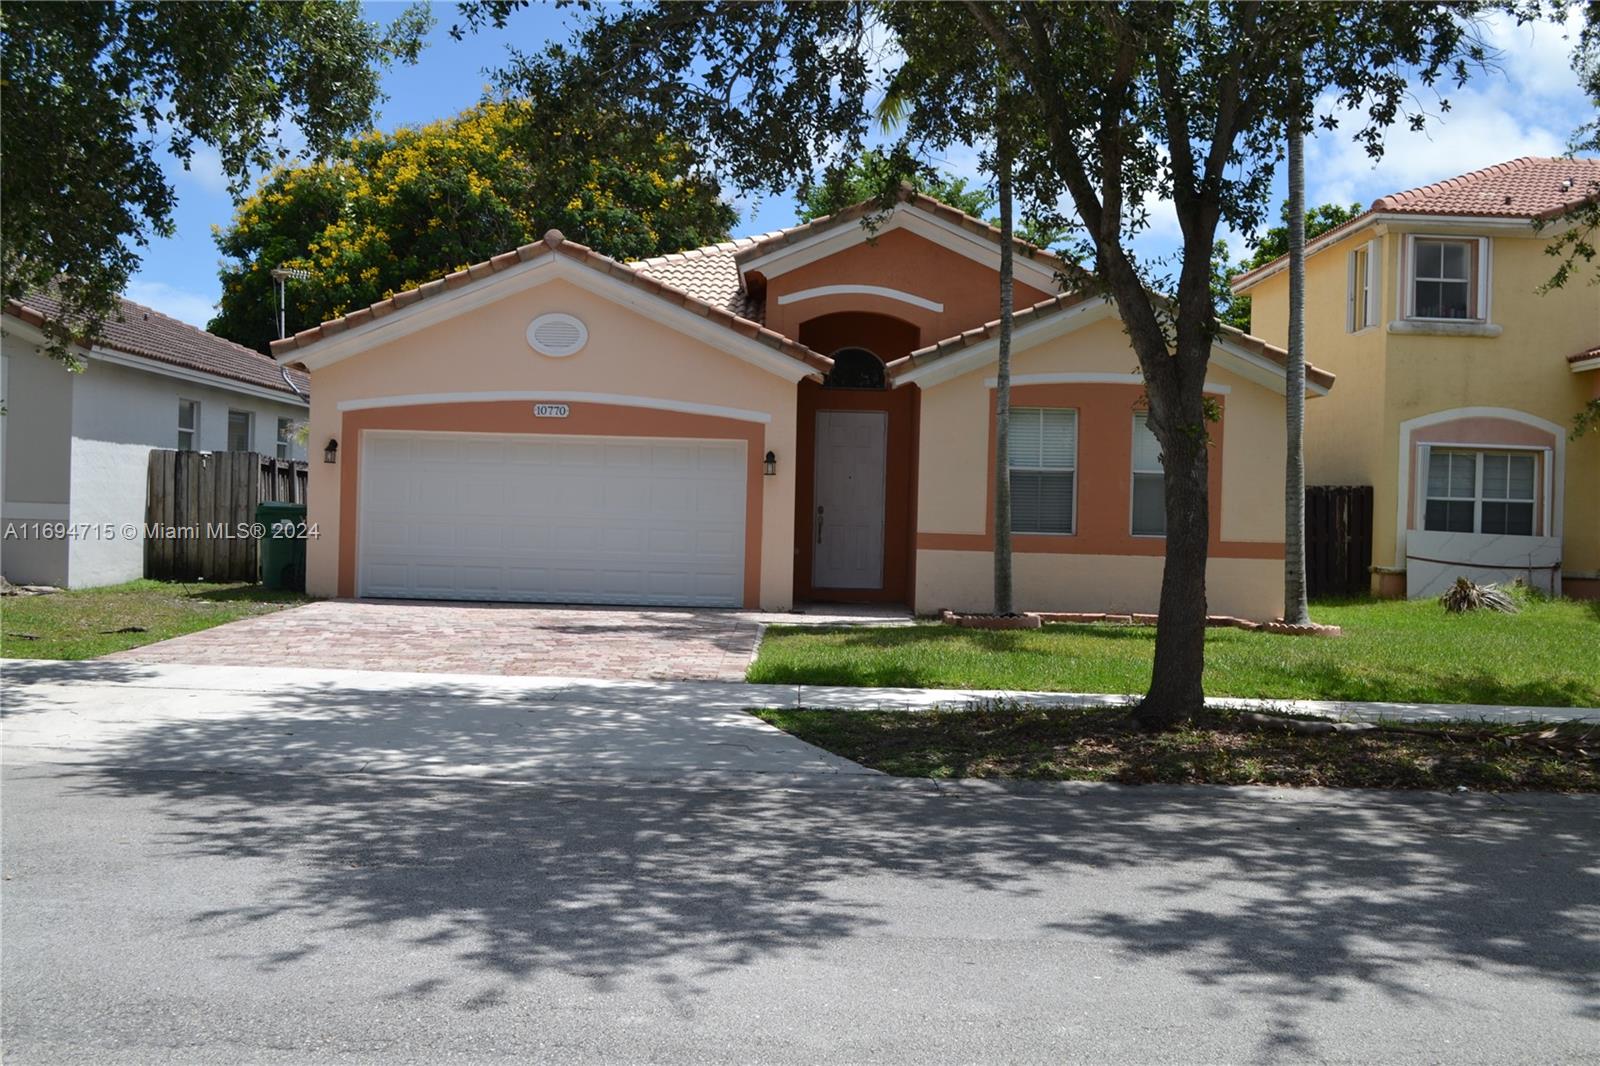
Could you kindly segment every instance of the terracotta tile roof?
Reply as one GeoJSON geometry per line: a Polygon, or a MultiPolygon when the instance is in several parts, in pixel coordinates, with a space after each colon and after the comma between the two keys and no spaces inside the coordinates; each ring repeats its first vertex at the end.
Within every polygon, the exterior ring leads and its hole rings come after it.
{"type": "Polygon", "coordinates": [[[1600,159],[1552,157],[1522,157],[1438,182],[1380,197],[1371,204],[1371,211],[1481,217],[1543,219],[1557,216],[1569,208],[1594,197],[1600,182],[1600,159]]]}
{"type": "Polygon", "coordinates": [[[549,230],[541,241],[528,244],[373,304],[272,343],[273,355],[280,359],[294,351],[387,316],[416,303],[546,255],[562,255],[710,319],[825,374],[832,366],[832,360],[730,309],[664,281],[644,269],[624,264],[565,238],[558,230],[549,230]]]}
{"type": "MultiPolygon", "coordinates": [[[[735,259],[740,265],[845,223],[858,222],[864,217],[882,211],[882,206],[875,200],[868,200],[804,224],[765,235],[735,250],[735,259]]],[[[899,201],[925,210],[939,218],[957,225],[998,245],[1001,236],[998,228],[917,191],[908,185],[901,185],[899,201]]],[[[1013,238],[1018,251],[1024,256],[1064,274],[1075,272],[1076,267],[1056,255],[1018,238],[1013,238]]]]}
{"type": "Polygon", "coordinates": [[[750,298],[742,288],[736,254],[739,250],[779,235],[783,230],[757,236],[741,238],[695,249],[627,263],[630,268],[670,285],[706,302],[753,321],[764,322],[764,301],[750,298]]]}
{"type": "MultiPolygon", "coordinates": [[[[1600,196],[1600,158],[1523,157],[1438,182],[1377,198],[1362,214],[1308,241],[1308,254],[1371,222],[1378,213],[1458,216],[1464,218],[1497,218],[1526,219],[1532,222],[1553,219],[1572,207],[1600,196]]],[[[1229,280],[1234,292],[1280,269],[1288,258],[1282,256],[1229,280]]]]}
{"type": "MultiPolygon", "coordinates": [[[[888,364],[887,369],[892,378],[998,336],[999,320],[993,320],[973,329],[924,347],[888,364]]],[[[1019,330],[1045,318],[1080,305],[1095,298],[1086,292],[1064,293],[1014,312],[1014,329],[1019,330]]],[[[1287,366],[1287,352],[1230,326],[1220,325],[1221,336],[1252,353],[1270,360],[1281,368],[1287,366]]],[[[1306,380],[1325,389],[1331,388],[1335,380],[1334,374],[1308,363],[1306,367],[1306,380]]]]}
{"type": "Polygon", "coordinates": [[[1600,360],[1600,346],[1596,346],[1588,349],[1574,353],[1566,357],[1567,363],[1572,365],[1593,360],[1600,360]]]}
{"type": "MultiPolygon", "coordinates": [[[[105,321],[95,345],[188,369],[204,372],[292,396],[295,392],[285,381],[279,365],[261,353],[209,333],[130,300],[121,299],[117,313],[105,321]]],[[[7,300],[4,311],[38,328],[61,317],[61,303],[48,293],[28,293],[20,300],[7,300]]],[[[309,393],[309,376],[293,369],[288,373],[302,395],[309,393]]]]}

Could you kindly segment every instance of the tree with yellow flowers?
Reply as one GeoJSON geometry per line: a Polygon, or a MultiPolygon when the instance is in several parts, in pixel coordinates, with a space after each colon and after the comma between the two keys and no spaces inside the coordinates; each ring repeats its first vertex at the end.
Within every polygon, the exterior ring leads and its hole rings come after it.
{"type": "Polygon", "coordinates": [[[287,320],[292,333],[535,239],[551,228],[617,259],[639,258],[723,240],[737,217],[683,141],[638,122],[509,100],[483,103],[449,119],[389,133],[374,131],[348,140],[334,158],[276,170],[237,208],[232,224],[214,234],[224,256],[220,309],[209,330],[264,352],[277,333],[274,267],[303,268],[310,279],[289,283],[287,320]]]}

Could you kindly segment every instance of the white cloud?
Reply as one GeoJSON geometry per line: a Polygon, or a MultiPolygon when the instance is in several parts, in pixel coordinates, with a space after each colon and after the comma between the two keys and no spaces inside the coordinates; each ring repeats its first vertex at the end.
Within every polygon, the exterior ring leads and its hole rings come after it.
{"type": "Polygon", "coordinates": [[[1538,112],[1524,115],[1517,92],[1503,82],[1465,89],[1449,96],[1451,110],[1433,115],[1424,130],[1416,132],[1397,126],[1387,132],[1383,157],[1375,163],[1352,137],[1357,122],[1347,121],[1343,129],[1321,133],[1308,144],[1307,163],[1308,199],[1311,203],[1363,201],[1437,181],[1526,155],[1549,156],[1563,152],[1567,131],[1543,121],[1554,116],[1538,112]]]}
{"type": "Polygon", "coordinates": [[[1485,20],[1483,37],[1486,44],[1501,54],[1493,61],[1522,92],[1545,97],[1566,95],[1576,90],[1579,77],[1571,67],[1571,53],[1583,23],[1582,5],[1574,5],[1562,26],[1540,21],[1518,25],[1513,17],[1500,13],[1485,20]]]}
{"type": "Polygon", "coordinates": [[[124,293],[127,299],[147,306],[164,314],[204,329],[208,321],[214,316],[217,299],[175,286],[163,281],[134,279],[130,281],[124,293]]]}

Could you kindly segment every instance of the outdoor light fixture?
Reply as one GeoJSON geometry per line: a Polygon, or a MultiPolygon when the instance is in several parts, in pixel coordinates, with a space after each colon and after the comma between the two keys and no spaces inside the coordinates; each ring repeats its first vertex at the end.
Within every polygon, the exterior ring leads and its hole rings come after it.
{"type": "Polygon", "coordinates": [[[333,464],[337,462],[338,443],[336,439],[330,438],[324,450],[324,461],[329,464],[333,464]]]}
{"type": "Polygon", "coordinates": [[[766,476],[775,476],[776,472],[776,457],[775,452],[769,450],[764,457],[764,471],[766,476]]]}

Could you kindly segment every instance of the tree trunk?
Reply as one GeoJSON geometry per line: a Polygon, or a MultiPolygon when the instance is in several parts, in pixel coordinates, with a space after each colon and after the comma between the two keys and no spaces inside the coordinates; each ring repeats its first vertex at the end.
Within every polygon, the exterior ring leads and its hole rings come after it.
{"type": "Polygon", "coordinates": [[[1011,519],[1011,500],[1009,479],[1010,364],[1014,295],[1012,162],[1009,139],[1001,128],[997,135],[996,165],[1000,219],[1000,252],[999,285],[1000,311],[997,361],[995,474],[994,479],[994,612],[1005,616],[1014,612],[1011,519]]]}
{"type": "Polygon", "coordinates": [[[1306,589],[1305,531],[1305,469],[1303,447],[1305,390],[1304,314],[1305,255],[1304,134],[1297,117],[1290,122],[1288,132],[1288,240],[1289,308],[1285,395],[1287,440],[1285,491],[1285,581],[1283,619],[1292,624],[1310,623],[1306,589]]]}
{"type": "Polygon", "coordinates": [[[1151,425],[1162,447],[1167,531],[1153,670],[1150,686],[1135,715],[1139,723],[1147,729],[1165,729],[1189,719],[1204,709],[1203,678],[1209,524],[1208,457],[1203,397],[1184,398],[1180,389],[1159,385],[1152,388],[1147,377],[1151,425]]]}

